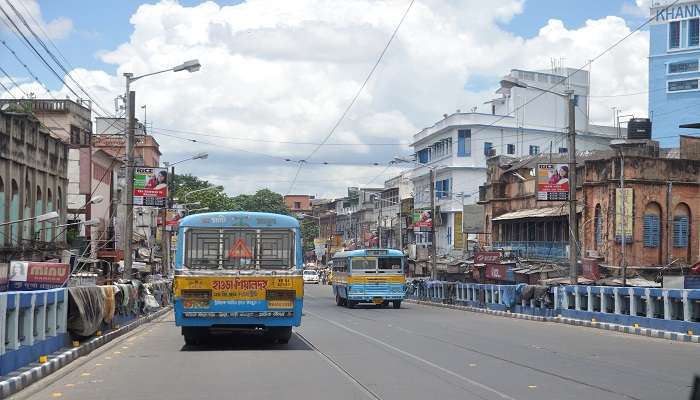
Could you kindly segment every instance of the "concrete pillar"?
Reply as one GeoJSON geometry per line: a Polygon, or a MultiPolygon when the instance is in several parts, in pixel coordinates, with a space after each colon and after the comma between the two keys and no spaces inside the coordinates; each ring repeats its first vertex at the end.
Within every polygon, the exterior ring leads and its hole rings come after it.
{"type": "Polygon", "coordinates": [[[34,325],[36,333],[35,340],[40,341],[45,340],[46,336],[46,324],[47,302],[47,291],[36,293],[33,297],[35,304],[37,298],[43,298],[43,304],[37,305],[35,307],[33,314],[35,316],[34,325]]]}
{"type": "Polygon", "coordinates": [[[592,292],[592,287],[588,286],[587,288],[586,286],[587,296],[587,311],[589,312],[593,312],[594,310],[594,295],[592,292]]]}
{"type": "Polygon", "coordinates": [[[601,293],[600,291],[601,301],[601,312],[607,313],[609,299],[605,292],[605,289],[601,287],[601,293]]]}
{"type": "Polygon", "coordinates": [[[620,292],[620,288],[615,287],[613,290],[614,296],[614,313],[617,314],[621,314],[622,312],[622,300],[620,292]]]}
{"type": "Polygon", "coordinates": [[[651,296],[651,292],[650,288],[646,288],[645,291],[645,297],[647,302],[646,315],[647,318],[653,318],[655,311],[655,306],[656,304],[655,299],[651,296]]]}
{"type": "Polygon", "coordinates": [[[575,309],[579,311],[581,310],[581,295],[579,292],[579,286],[575,286],[573,287],[574,291],[574,295],[575,309]]]}
{"type": "Polygon", "coordinates": [[[630,287],[631,288],[627,288],[630,298],[630,308],[629,310],[630,316],[637,316],[637,312],[639,307],[639,296],[637,296],[634,290],[634,288],[630,287]]]}
{"type": "Polygon", "coordinates": [[[683,290],[682,293],[683,310],[684,316],[684,321],[689,322],[691,322],[692,316],[692,300],[688,298],[688,290],[683,290]]]}
{"type": "Polygon", "coordinates": [[[663,289],[662,293],[663,297],[664,313],[664,319],[667,320],[671,320],[672,318],[672,302],[670,298],[669,299],[668,291],[663,289]]]}

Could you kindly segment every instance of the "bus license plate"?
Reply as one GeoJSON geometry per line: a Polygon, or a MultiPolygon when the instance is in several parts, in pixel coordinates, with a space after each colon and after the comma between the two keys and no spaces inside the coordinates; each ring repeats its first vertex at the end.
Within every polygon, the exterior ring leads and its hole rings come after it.
{"type": "Polygon", "coordinates": [[[293,308],[293,300],[268,300],[268,308],[271,309],[289,309],[293,308]]]}
{"type": "Polygon", "coordinates": [[[372,299],[373,303],[377,305],[380,304],[382,304],[384,300],[382,300],[384,299],[380,297],[376,297],[372,299]]]}

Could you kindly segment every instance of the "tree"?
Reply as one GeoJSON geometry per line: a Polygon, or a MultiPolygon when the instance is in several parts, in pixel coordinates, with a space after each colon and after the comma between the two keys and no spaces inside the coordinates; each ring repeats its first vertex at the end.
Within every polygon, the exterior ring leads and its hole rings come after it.
{"type": "Polygon", "coordinates": [[[314,241],[318,232],[318,228],[314,220],[308,219],[303,219],[300,221],[301,227],[301,233],[302,237],[303,249],[305,251],[313,250],[315,248],[314,241]]]}
{"type": "Polygon", "coordinates": [[[268,189],[262,189],[257,191],[254,195],[239,195],[232,198],[233,210],[249,211],[266,212],[287,215],[291,214],[289,208],[285,205],[283,197],[281,194],[273,192],[268,189]]]}

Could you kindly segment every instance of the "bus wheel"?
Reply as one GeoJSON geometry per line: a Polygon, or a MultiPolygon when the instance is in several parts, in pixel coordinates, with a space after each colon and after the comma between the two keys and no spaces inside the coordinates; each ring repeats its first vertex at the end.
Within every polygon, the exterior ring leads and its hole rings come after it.
{"type": "Polygon", "coordinates": [[[195,346],[201,344],[203,336],[205,333],[204,329],[196,327],[182,327],[182,335],[184,336],[185,344],[188,346],[195,346]]]}
{"type": "Polygon", "coordinates": [[[335,297],[335,301],[337,306],[342,306],[342,299],[338,293],[336,293],[335,297]]]}
{"type": "Polygon", "coordinates": [[[358,304],[356,303],[358,302],[347,299],[345,301],[347,308],[353,309],[358,304]]]}
{"type": "Polygon", "coordinates": [[[392,303],[394,309],[400,309],[401,305],[401,301],[399,300],[394,300],[392,303]]]}
{"type": "Polygon", "coordinates": [[[381,308],[385,308],[388,307],[389,303],[389,301],[386,301],[386,300],[382,302],[380,306],[381,308]]]}

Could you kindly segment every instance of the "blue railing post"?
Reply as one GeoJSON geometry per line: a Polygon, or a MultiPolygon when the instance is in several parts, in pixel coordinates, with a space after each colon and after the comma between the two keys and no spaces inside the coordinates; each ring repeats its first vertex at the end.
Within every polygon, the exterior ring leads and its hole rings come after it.
{"type": "Polygon", "coordinates": [[[672,318],[672,301],[670,297],[669,298],[669,294],[668,290],[663,290],[662,292],[663,296],[664,314],[664,319],[667,320],[671,320],[672,318]]]}
{"type": "Polygon", "coordinates": [[[622,300],[619,291],[620,288],[616,287],[614,289],[613,287],[614,301],[614,313],[617,314],[621,314],[622,312],[622,300]]]}
{"type": "Polygon", "coordinates": [[[689,322],[693,321],[692,320],[692,302],[693,301],[688,298],[688,290],[683,290],[682,293],[683,312],[684,316],[684,321],[689,322]]]}
{"type": "Polygon", "coordinates": [[[34,325],[34,330],[32,335],[35,341],[41,341],[45,340],[46,336],[46,323],[47,291],[37,293],[33,296],[35,304],[34,310],[33,314],[35,318],[34,325]]]}
{"type": "Polygon", "coordinates": [[[594,310],[594,296],[593,292],[592,287],[588,286],[587,288],[586,286],[587,294],[587,311],[589,312],[593,312],[594,310]]]}

